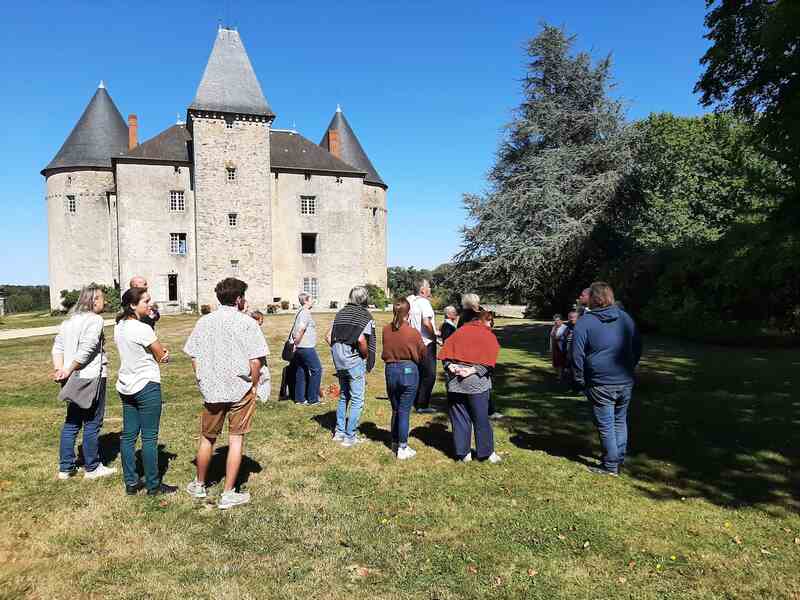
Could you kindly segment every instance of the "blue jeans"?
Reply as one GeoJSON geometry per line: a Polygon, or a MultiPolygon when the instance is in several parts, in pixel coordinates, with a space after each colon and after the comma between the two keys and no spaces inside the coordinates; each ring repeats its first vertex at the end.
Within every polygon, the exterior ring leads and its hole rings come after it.
{"type": "Polygon", "coordinates": [[[409,360],[399,362],[385,364],[385,377],[388,396],[392,407],[391,428],[391,436],[392,442],[398,444],[401,448],[407,446],[408,439],[410,414],[416,395],[420,377],[417,365],[409,360]]]}
{"type": "Polygon", "coordinates": [[[68,403],[65,421],[60,435],[59,464],[59,469],[62,473],[72,471],[76,465],[75,444],[79,430],[83,427],[83,445],[84,467],[86,472],[93,472],[100,465],[99,450],[99,433],[102,428],[105,410],[106,394],[106,378],[101,378],[97,401],[89,409],[83,409],[72,402],[68,403]]]}
{"type": "Polygon", "coordinates": [[[347,438],[355,438],[364,401],[365,387],[366,361],[361,360],[357,366],[347,370],[340,370],[336,372],[340,387],[340,396],[337,411],[336,433],[344,433],[347,438]],[[348,403],[349,405],[349,417],[348,414],[348,403]]]}
{"type": "Polygon", "coordinates": [[[158,468],[158,450],[157,446],[162,405],[161,387],[159,383],[149,382],[144,388],[135,394],[129,395],[120,394],[123,406],[123,430],[121,436],[121,445],[120,449],[125,483],[131,486],[137,484],[139,477],[136,469],[135,448],[137,438],[141,431],[142,445],[142,460],[145,479],[145,485],[148,490],[153,490],[159,488],[160,480],[158,468]]]}
{"type": "Polygon", "coordinates": [[[628,409],[632,394],[633,384],[625,385],[605,385],[588,387],[585,392],[588,400],[592,403],[593,417],[598,430],[602,449],[602,468],[610,472],[617,473],[624,462],[626,456],[628,432],[627,421],[628,409]]]}
{"type": "Polygon", "coordinates": [[[481,393],[471,394],[448,392],[448,410],[453,432],[453,439],[456,458],[460,459],[465,457],[470,451],[473,428],[475,433],[476,453],[478,460],[487,459],[494,451],[493,432],[489,418],[489,401],[491,389],[481,393]]]}
{"type": "Polygon", "coordinates": [[[295,369],[295,381],[294,394],[295,402],[301,403],[305,401],[311,404],[319,403],[319,392],[322,375],[322,366],[315,348],[296,348],[294,357],[295,369]]]}

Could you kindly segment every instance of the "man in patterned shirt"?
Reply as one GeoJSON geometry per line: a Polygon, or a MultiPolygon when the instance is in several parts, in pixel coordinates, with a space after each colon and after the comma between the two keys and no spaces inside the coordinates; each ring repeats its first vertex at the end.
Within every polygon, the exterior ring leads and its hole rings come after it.
{"type": "Polygon", "coordinates": [[[226,278],[216,285],[215,292],[220,305],[217,310],[200,318],[185,345],[184,352],[190,356],[204,404],[201,416],[201,434],[197,456],[197,477],[187,487],[187,492],[195,498],[204,498],[208,495],[205,484],[214,444],[222,429],[227,415],[229,431],[229,442],[224,489],[217,506],[222,510],[250,502],[249,492],[236,492],[235,487],[242,458],[244,435],[250,431],[252,418],[255,410],[260,371],[268,353],[266,340],[257,323],[244,312],[246,283],[234,278],[226,278]]]}

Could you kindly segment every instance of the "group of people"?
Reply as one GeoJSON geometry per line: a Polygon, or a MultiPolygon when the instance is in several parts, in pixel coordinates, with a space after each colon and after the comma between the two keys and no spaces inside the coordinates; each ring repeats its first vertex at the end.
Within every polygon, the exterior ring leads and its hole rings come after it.
{"type": "MultiPolygon", "coordinates": [[[[419,412],[429,412],[437,360],[443,361],[457,459],[471,460],[470,442],[475,429],[477,459],[498,462],[488,417],[492,373],[500,346],[491,331],[492,314],[476,305],[465,310],[458,324],[449,310],[440,342],[427,281],[418,282],[416,295],[395,302],[392,323],[383,329],[383,357],[391,414],[392,449],[401,461],[413,457],[416,452],[408,446],[409,417],[413,404],[419,412]],[[444,343],[438,358],[436,344],[444,343]]],[[[202,402],[195,478],[185,488],[194,499],[208,496],[206,483],[214,445],[227,419],[229,439],[224,486],[218,505],[221,510],[248,503],[250,494],[236,488],[246,434],[250,432],[257,398],[269,398],[268,346],[261,327],[263,316],[257,311],[247,313],[246,282],[227,277],[214,287],[219,307],[199,319],[182,349],[191,359],[202,402]]],[[[120,449],[125,492],[131,496],[143,491],[148,495],[174,494],[178,487],[162,482],[158,464],[158,440],[162,410],[161,367],[170,362],[170,353],[155,335],[156,320],[146,279],[135,276],[123,295],[113,334],[120,362],[115,386],[122,404],[123,422],[120,449]],[[137,473],[135,447],[140,436],[143,479],[137,473]]],[[[65,422],[61,432],[58,479],[66,480],[78,475],[75,441],[83,428],[84,477],[91,480],[115,474],[116,469],[100,463],[99,436],[105,414],[108,361],[103,332],[104,291],[98,286],[84,288],[68,317],[62,324],[52,346],[53,379],[64,387],[72,378],[76,392],[67,405],[65,422]],[[92,394],[86,403],[76,402],[75,394],[92,394]]],[[[339,311],[326,334],[340,390],[332,439],[346,448],[362,443],[358,430],[366,389],[366,375],[376,366],[377,334],[374,320],[367,307],[368,291],[359,285],[350,291],[348,304],[339,311]]],[[[310,294],[299,294],[300,307],[288,336],[295,373],[295,401],[312,405],[320,402],[321,363],[315,349],[317,334],[310,294]]]]}
{"type": "MultiPolygon", "coordinates": [[[[414,294],[393,301],[393,319],[382,330],[382,353],[388,397],[392,410],[390,426],[392,450],[400,461],[415,457],[416,451],[408,445],[410,414],[414,408],[420,413],[435,412],[430,403],[438,362],[442,362],[456,460],[473,461],[472,436],[475,440],[474,459],[495,463],[502,461],[495,451],[491,419],[503,417],[492,404],[492,380],[500,348],[492,329],[495,316],[472,294],[463,295],[461,313],[447,306],[441,330],[437,328],[427,280],[416,282],[414,294]]],[[[195,477],[185,489],[193,498],[205,498],[213,447],[227,419],[229,439],[223,491],[218,502],[220,510],[248,503],[250,493],[236,488],[246,434],[250,432],[257,398],[269,398],[268,346],[261,327],[263,316],[257,311],[247,313],[246,282],[228,277],[214,287],[219,307],[199,319],[182,349],[191,359],[202,402],[195,477]]],[[[170,362],[170,353],[157,338],[152,304],[146,280],[136,276],[122,296],[113,336],[120,358],[116,387],[124,410],[120,449],[126,494],[174,494],[178,488],[162,481],[158,466],[158,438],[162,411],[161,366],[170,362]],[[141,436],[143,479],[136,470],[135,445],[141,436]]],[[[595,283],[589,288],[586,312],[573,320],[569,361],[575,383],[583,389],[592,405],[603,448],[602,473],[617,474],[625,458],[627,434],[627,408],[633,388],[633,371],[641,354],[641,342],[633,320],[614,303],[613,290],[605,283],[595,283]]],[[[108,361],[104,346],[103,319],[105,300],[101,287],[87,286],[57,334],[52,349],[53,379],[73,391],[61,433],[58,478],[66,481],[78,473],[74,446],[79,431],[83,429],[84,478],[97,479],[117,472],[99,461],[99,435],[105,411],[108,361]],[[92,394],[87,403],[74,401],[80,395],[92,394]]],[[[377,335],[374,319],[367,307],[368,291],[359,285],[350,291],[348,303],[338,312],[325,335],[340,386],[332,440],[348,449],[362,442],[358,429],[366,392],[366,376],[376,365],[377,335]]],[[[310,294],[299,294],[300,307],[286,341],[295,371],[295,402],[311,405],[319,403],[322,366],[316,351],[317,335],[310,294]]]]}
{"type": "Polygon", "coordinates": [[[628,411],[634,387],[634,372],[642,353],[641,337],[634,321],[615,297],[612,287],[604,282],[596,282],[581,292],[574,308],[569,311],[566,324],[557,313],[550,334],[552,364],[561,378],[575,390],[583,393],[591,405],[594,421],[599,434],[602,451],[600,468],[589,467],[595,473],[617,476],[624,463],[627,451],[628,429],[628,411]]]}

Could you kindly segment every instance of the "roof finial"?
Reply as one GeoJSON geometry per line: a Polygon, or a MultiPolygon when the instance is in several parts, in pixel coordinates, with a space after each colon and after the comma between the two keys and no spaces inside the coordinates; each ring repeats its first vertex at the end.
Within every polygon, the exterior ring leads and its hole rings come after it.
{"type": "Polygon", "coordinates": [[[98,89],[105,89],[106,86],[105,85],[103,80],[100,80],[98,87],[98,89]]]}
{"type": "Polygon", "coordinates": [[[341,113],[342,111],[341,107],[339,103],[337,103],[336,111],[337,113],[341,113]]]}

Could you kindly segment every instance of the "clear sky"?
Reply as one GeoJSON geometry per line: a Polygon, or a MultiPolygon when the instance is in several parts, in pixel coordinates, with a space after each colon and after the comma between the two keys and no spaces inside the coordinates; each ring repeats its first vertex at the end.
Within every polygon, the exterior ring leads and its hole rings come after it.
{"type": "Polygon", "coordinates": [[[39,173],[60,148],[102,79],[124,117],[133,112],[139,116],[139,140],[145,140],[174,123],[193,99],[220,21],[238,28],[266,96],[277,116],[275,128],[295,127],[305,136],[318,143],[339,102],[367,153],[389,187],[389,265],[432,267],[449,259],[459,249],[463,192],[481,192],[503,128],[520,99],[519,80],[524,75],[524,41],[536,34],[542,21],[563,26],[578,36],[578,47],[599,56],[612,53],[617,95],[627,100],[631,120],[662,110],[689,116],[703,112],[691,90],[700,72],[698,61],[708,44],[703,37],[704,3],[699,0],[647,2],[641,0],[521,1],[308,1],[301,3],[226,0],[182,2],[91,1],[4,3],[0,61],[6,83],[0,95],[0,208],[0,283],[47,283],[47,228],[43,178],[39,173]]]}

